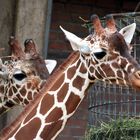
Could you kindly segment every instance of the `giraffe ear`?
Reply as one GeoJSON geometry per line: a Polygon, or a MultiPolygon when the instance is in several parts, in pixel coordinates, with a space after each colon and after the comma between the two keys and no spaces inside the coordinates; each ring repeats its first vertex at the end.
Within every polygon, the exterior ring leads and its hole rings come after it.
{"type": "Polygon", "coordinates": [[[121,34],[122,34],[127,44],[130,44],[132,40],[136,27],[136,23],[134,23],[132,24],[127,26],[123,28],[118,32],[121,34]]]}
{"type": "Polygon", "coordinates": [[[73,50],[76,51],[81,49],[81,47],[88,46],[88,43],[84,40],[78,37],[72,33],[69,32],[64,29],[60,26],[61,29],[64,33],[66,37],[69,41],[71,45],[73,50]]]}
{"type": "Polygon", "coordinates": [[[57,61],[55,60],[47,60],[49,59],[45,60],[46,66],[48,70],[48,71],[50,75],[55,68],[57,64],[57,61]]]}

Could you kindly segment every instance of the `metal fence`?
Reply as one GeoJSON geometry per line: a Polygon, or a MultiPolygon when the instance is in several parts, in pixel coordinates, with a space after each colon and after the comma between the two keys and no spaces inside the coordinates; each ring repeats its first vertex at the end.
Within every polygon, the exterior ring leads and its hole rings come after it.
{"type": "MultiPolygon", "coordinates": [[[[138,92],[132,88],[131,87],[127,87],[115,85],[111,85],[106,83],[101,82],[97,82],[90,90],[89,97],[88,96],[89,102],[89,126],[96,127],[100,127],[102,130],[101,126],[111,122],[114,122],[119,120],[134,118],[140,118],[140,92],[138,92]]],[[[114,17],[117,24],[117,26],[118,30],[124,27],[125,26],[130,24],[134,22],[137,24],[136,31],[132,43],[134,47],[132,54],[137,60],[139,63],[140,61],[140,12],[135,13],[133,12],[134,13],[129,13],[113,14],[114,17]]],[[[119,136],[107,138],[108,139],[101,137],[99,139],[99,134],[97,137],[96,135],[96,140],[119,140],[121,139],[119,136]]],[[[104,19],[103,17],[102,23],[104,24],[104,19]]],[[[138,140],[137,136],[136,135],[135,140],[138,140]]],[[[92,140],[90,136],[88,140],[92,140]]],[[[123,139],[121,140],[125,140],[126,139],[121,138],[123,139]]],[[[140,125],[139,123],[139,127],[140,129],[140,125]]],[[[95,137],[92,138],[93,139],[95,139],[95,137]]],[[[134,140],[134,139],[130,139],[133,140],[134,140]]]]}

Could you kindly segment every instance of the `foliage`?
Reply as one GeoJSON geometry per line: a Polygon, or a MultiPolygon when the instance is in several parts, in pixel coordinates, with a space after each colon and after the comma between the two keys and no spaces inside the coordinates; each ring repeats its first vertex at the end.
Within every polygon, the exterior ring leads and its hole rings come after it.
{"type": "Polygon", "coordinates": [[[89,127],[89,128],[86,133],[85,140],[140,140],[140,119],[136,119],[132,118],[130,119],[119,119],[115,121],[116,120],[112,120],[110,123],[106,123],[102,122],[100,126],[101,127],[89,127]]]}

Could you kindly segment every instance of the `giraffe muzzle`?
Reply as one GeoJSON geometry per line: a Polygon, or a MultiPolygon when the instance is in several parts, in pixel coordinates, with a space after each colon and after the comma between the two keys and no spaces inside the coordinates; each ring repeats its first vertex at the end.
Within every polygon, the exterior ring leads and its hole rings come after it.
{"type": "Polygon", "coordinates": [[[134,74],[137,79],[140,79],[140,71],[136,71],[135,74],[134,74]]]}
{"type": "Polygon", "coordinates": [[[132,74],[130,76],[130,81],[133,87],[140,91],[140,70],[136,71],[132,74]]]}

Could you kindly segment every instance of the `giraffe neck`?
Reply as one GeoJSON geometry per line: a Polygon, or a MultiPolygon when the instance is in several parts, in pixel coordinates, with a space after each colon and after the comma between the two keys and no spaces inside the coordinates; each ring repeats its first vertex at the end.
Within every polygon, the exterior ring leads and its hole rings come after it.
{"type": "Polygon", "coordinates": [[[62,130],[63,130],[66,123],[71,116],[72,116],[83,99],[85,95],[85,92],[89,85],[90,81],[88,78],[88,73],[84,67],[84,63],[79,60],[79,54],[80,53],[76,52],[70,56],[65,63],[59,69],[59,70],[48,79],[46,84],[42,90],[43,94],[38,97],[34,100],[32,105],[27,106],[26,111],[9,127],[3,131],[0,138],[3,139],[18,139],[22,140],[22,138],[38,140],[39,139],[55,139],[62,130]]]}

